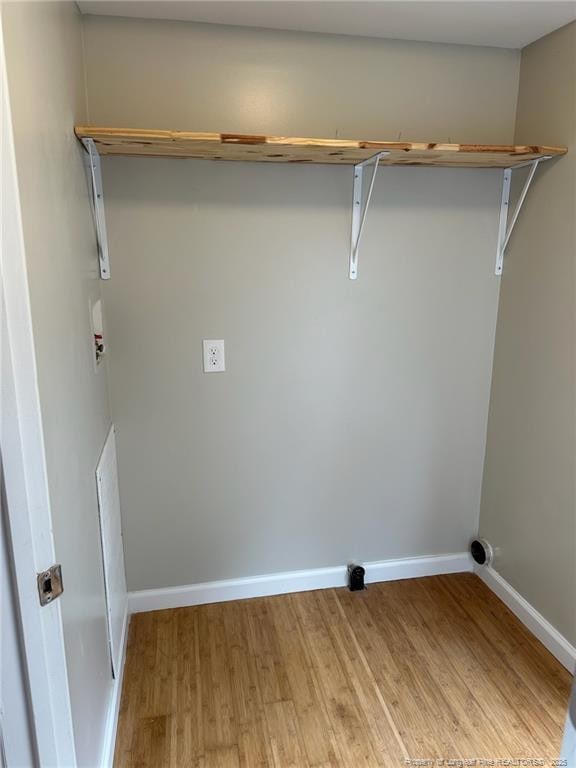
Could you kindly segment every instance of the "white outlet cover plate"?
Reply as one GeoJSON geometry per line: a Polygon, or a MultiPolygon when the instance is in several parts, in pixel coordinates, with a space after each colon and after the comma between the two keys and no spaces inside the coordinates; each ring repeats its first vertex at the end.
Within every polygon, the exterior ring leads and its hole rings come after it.
{"type": "Polygon", "coordinates": [[[225,349],[224,340],[213,340],[203,340],[203,364],[205,373],[220,372],[225,371],[225,349]]]}

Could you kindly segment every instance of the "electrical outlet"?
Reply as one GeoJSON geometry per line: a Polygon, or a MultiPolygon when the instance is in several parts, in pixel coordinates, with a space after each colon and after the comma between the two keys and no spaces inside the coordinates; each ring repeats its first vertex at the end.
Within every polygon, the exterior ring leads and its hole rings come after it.
{"type": "Polygon", "coordinates": [[[203,340],[203,357],[204,371],[205,373],[225,371],[225,355],[224,340],[203,340]]]}

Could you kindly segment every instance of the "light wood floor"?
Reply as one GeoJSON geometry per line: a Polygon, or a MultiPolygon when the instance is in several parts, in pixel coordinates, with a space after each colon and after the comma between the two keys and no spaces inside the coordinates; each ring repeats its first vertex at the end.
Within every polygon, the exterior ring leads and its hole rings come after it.
{"type": "Polygon", "coordinates": [[[131,621],[115,759],[115,767],[269,768],[351,768],[406,765],[406,759],[469,758],[539,758],[552,761],[558,754],[571,677],[474,574],[461,574],[372,585],[362,594],[335,589],[134,615],[131,621]]]}

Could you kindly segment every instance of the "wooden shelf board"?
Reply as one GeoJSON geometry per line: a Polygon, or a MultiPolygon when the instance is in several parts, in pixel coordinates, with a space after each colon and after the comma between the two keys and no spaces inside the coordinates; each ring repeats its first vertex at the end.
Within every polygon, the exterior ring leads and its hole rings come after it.
{"type": "Polygon", "coordinates": [[[563,155],[568,150],[564,147],[451,144],[345,140],[228,134],[109,128],[86,126],[76,126],[75,131],[79,139],[92,138],[100,155],[165,157],[260,162],[354,165],[382,151],[390,152],[379,161],[384,165],[428,166],[482,168],[510,168],[538,158],[563,155]]]}

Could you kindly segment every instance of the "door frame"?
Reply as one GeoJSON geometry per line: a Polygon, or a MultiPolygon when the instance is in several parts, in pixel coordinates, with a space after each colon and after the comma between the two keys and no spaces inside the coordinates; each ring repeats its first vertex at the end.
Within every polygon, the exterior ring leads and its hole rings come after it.
{"type": "Polygon", "coordinates": [[[28,680],[32,723],[40,767],[74,768],[76,764],[72,716],[68,682],[61,606],[58,600],[40,607],[36,576],[56,562],[46,461],[24,243],[1,14],[0,15],[0,89],[1,135],[0,192],[2,223],[0,238],[0,300],[3,305],[0,344],[2,364],[0,398],[0,445],[4,470],[8,523],[14,570],[16,598],[20,612],[24,659],[28,680]]]}

